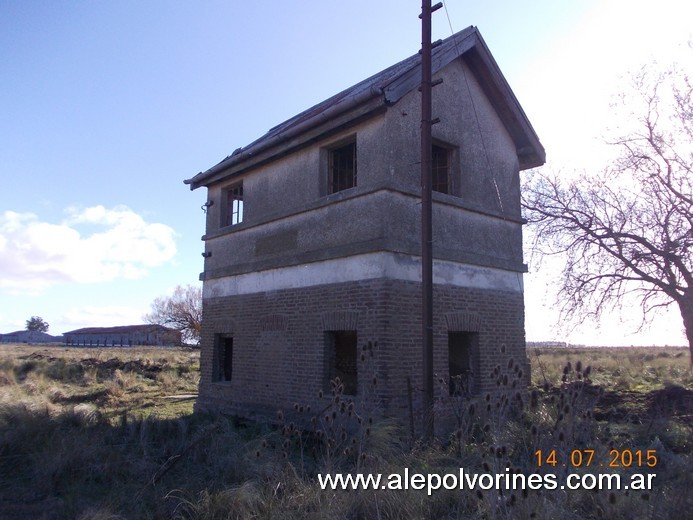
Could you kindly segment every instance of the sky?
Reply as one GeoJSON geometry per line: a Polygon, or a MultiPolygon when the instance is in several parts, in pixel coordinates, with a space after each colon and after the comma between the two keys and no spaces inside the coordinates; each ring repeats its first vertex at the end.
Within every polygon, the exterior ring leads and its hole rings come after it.
{"type": "MultiPolygon", "coordinates": [[[[418,51],[421,42],[418,0],[227,1],[137,0],[86,1],[74,0],[0,0],[0,334],[23,329],[28,318],[41,315],[54,335],[85,326],[109,326],[141,323],[154,298],[172,293],[176,285],[197,284],[202,267],[205,189],[191,191],[182,181],[214,165],[237,148],[248,144],[280,122],[418,51]]],[[[470,25],[477,26],[547,150],[547,169],[598,168],[605,129],[611,124],[609,105],[631,72],[646,64],[691,55],[693,7],[686,1],[592,0],[542,0],[479,2],[446,0],[446,7],[433,14],[433,38],[444,38],[470,25]]],[[[525,276],[527,340],[562,340],[591,344],[685,344],[678,312],[654,320],[645,330],[633,334],[640,321],[618,321],[638,313],[609,316],[599,326],[587,325],[570,330],[558,321],[552,294],[559,268],[545,263],[538,272],[530,260],[530,272],[525,276]]]]}

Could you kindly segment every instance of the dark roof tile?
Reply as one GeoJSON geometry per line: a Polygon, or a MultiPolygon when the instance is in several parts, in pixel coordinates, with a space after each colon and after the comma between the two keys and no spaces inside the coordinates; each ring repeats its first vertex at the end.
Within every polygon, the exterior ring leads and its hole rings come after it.
{"type": "MultiPolygon", "coordinates": [[[[418,53],[354,85],[270,129],[266,134],[244,147],[238,148],[216,165],[184,181],[194,189],[216,181],[229,169],[243,169],[245,161],[249,163],[260,153],[264,152],[318,126],[333,117],[344,114],[357,107],[380,97],[382,104],[388,106],[393,105],[409,92],[420,85],[420,56],[418,53]]],[[[486,88],[492,101],[503,105],[497,109],[521,153],[527,157],[520,157],[521,167],[526,168],[543,164],[545,158],[544,151],[534,131],[475,26],[471,26],[442,41],[432,52],[432,68],[434,74],[455,59],[471,51],[470,65],[479,70],[482,86],[486,88]]]]}

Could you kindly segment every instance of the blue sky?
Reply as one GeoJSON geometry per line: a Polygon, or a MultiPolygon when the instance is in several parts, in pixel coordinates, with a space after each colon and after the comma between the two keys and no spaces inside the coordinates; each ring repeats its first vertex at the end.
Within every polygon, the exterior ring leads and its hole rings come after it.
{"type": "MultiPolygon", "coordinates": [[[[365,0],[308,2],[269,0],[263,2],[146,0],[78,1],[0,0],[0,275],[0,332],[22,329],[29,316],[42,315],[55,335],[79,327],[138,323],[154,298],[171,292],[177,284],[196,283],[202,267],[204,190],[191,191],[181,182],[204,170],[282,121],[349,86],[418,51],[420,44],[419,0],[365,0]]],[[[687,2],[666,0],[655,3],[619,0],[466,2],[446,1],[453,31],[476,24],[546,147],[551,167],[590,167],[599,160],[599,138],[608,122],[608,104],[627,72],[653,59],[670,59],[688,45],[693,10],[687,2]]],[[[551,313],[550,292],[554,271],[526,275],[528,339],[549,339],[560,334],[545,316],[551,313]]],[[[684,343],[676,315],[655,323],[648,336],[608,336],[617,325],[603,326],[601,332],[574,332],[573,341],[624,343],[684,343]]],[[[445,38],[452,32],[444,9],[434,14],[434,38],[445,38]]]]}

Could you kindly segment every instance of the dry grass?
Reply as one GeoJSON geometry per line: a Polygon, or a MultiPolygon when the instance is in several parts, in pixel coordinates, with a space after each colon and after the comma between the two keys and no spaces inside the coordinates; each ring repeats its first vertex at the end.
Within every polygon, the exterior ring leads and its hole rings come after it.
{"type": "Polygon", "coordinates": [[[163,395],[178,393],[196,394],[199,374],[199,352],[191,349],[138,347],[132,348],[90,348],[50,346],[0,345],[0,403],[30,402],[34,405],[50,403],[52,412],[57,413],[83,402],[96,404],[104,417],[116,420],[124,413],[134,417],[144,417],[153,414],[163,417],[175,417],[192,412],[192,401],[161,400],[163,395]]]}
{"type": "Polygon", "coordinates": [[[176,393],[196,393],[199,368],[197,351],[160,349],[96,349],[2,345],[0,349],[0,518],[96,519],[119,518],[479,518],[670,518],[688,510],[693,422],[690,409],[692,392],[688,357],[677,350],[531,350],[534,386],[526,393],[512,385],[519,375],[512,364],[498,369],[499,393],[459,402],[456,409],[443,402],[439,412],[455,410],[456,434],[430,447],[413,442],[394,422],[372,419],[375,408],[359,410],[333,385],[333,407],[311,428],[301,429],[296,421],[303,414],[309,424],[312,412],[299,406],[282,417],[280,427],[238,425],[233,418],[192,415],[192,401],[171,402],[160,397],[176,393]],[[509,468],[525,474],[559,470],[536,467],[535,452],[556,449],[563,457],[572,450],[590,448],[604,456],[610,448],[650,449],[654,446],[660,458],[655,489],[649,492],[539,491],[509,493],[441,490],[428,497],[423,491],[321,490],[315,479],[323,471],[402,473],[405,468],[418,473],[499,472],[509,468]]]}
{"type": "Polygon", "coordinates": [[[612,390],[651,391],[673,385],[689,387],[693,384],[693,373],[690,367],[690,356],[688,348],[678,347],[621,347],[617,348],[595,347],[568,347],[564,348],[528,348],[528,355],[532,364],[532,382],[540,387],[547,381],[554,381],[560,379],[563,368],[568,362],[574,366],[579,360],[584,366],[592,366],[590,377],[593,383],[612,390]]]}

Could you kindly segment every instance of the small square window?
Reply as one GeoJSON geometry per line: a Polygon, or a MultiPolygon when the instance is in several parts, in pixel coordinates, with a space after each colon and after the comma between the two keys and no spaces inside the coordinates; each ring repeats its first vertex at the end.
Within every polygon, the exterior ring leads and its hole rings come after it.
{"type": "Polygon", "coordinates": [[[357,335],[356,331],[330,331],[325,333],[326,357],[326,370],[327,380],[325,385],[327,390],[331,390],[330,386],[330,382],[338,378],[343,386],[342,394],[349,395],[355,395],[357,391],[357,335]]]}
{"type": "Polygon", "coordinates": [[[356,144],[357,143],[353,142],[346,145],[333,149],[329,151],[329,177],[328,181],[330,193],[334,193],[357,186],[357,167],[356,144]]]}
{"type": "Polygon", "coordinates": [[[244,206],[243,199],[243,188],[242,184],[238,184],[229,188],[224,191],[224,201],[225,205],[222,218],[222,226],[229,226],[238,224],[243,221],[244,206]]]}
{"type": "Polygon", "coordinates": [[[449,153],[447,149],[433,144],[432,149],[431,163],[432,167],[432,190],[437,192],[449,194],[450,193],[449,188],[449,153]]]}

